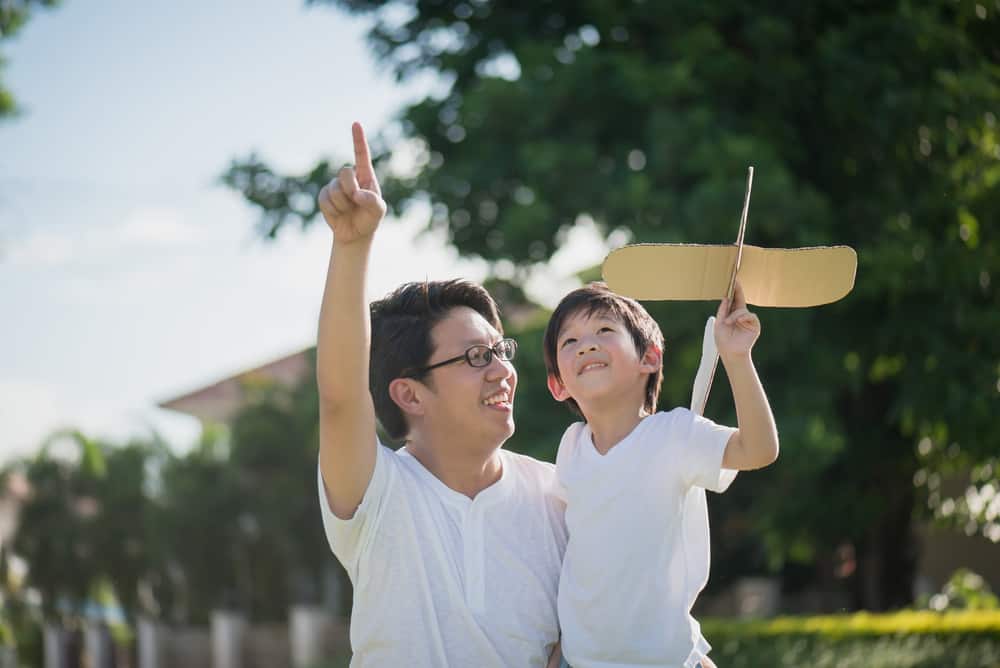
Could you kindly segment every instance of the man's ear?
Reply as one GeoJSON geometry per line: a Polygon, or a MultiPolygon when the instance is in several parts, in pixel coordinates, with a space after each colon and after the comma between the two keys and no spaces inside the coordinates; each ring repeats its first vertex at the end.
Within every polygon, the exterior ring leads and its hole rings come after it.
{"type": "Polygon", "coordinates": [[[419,382],[409,378],[397,378],[390,382],[388,389],[390,397],[405,414],[414,415],[424,415],[424,405],[421,400],[419,382]]]}
{"type": "Polygon", "coordinates": [[[548,374],[547,379],[547,386],[554,399],[561,402],[571,397],[562,382],[553,374],[548,374]]]}
{"type": "Polygon", "coordinates": [[[662,350],[654,344],[650,344],[646,349],[645,353],[640,361],[640,368],[643,373],[655,373],[662,368],[662,350]]]}

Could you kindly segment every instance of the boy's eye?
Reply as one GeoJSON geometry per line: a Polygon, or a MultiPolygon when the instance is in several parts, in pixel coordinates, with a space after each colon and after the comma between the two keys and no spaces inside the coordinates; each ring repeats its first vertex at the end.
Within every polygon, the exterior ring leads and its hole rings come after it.
{"type": "Polygon", "coordinates": [[[563,341],[563,342],[561,346],[563,348],[572,343],[576,342],[576,338],[568,338],[563,341]]]}
{"type": "Polygon", "coordinates": [[[605,327],[601,327],[598,331],[598,333],[602,333],[606,331],[608,332],[612,332],[614,331],[611,327],[603,326],[605,327]]]}

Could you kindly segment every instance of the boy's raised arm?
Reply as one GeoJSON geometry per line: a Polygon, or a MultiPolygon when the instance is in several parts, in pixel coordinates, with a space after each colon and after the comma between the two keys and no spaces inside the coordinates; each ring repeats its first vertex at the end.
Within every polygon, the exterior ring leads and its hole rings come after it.
{"type": "Polygon", "coordinates": [[[723,468],[738,470],[750,470],[764,467],[774,462],[778,456],[779,446],[777,430],[769,403],[751,357],[751,350],[761,331],[760,322],[757,316],[747,310],[742,288],[737,281],[731,309],[727,299],[722,302],[717,313],[715,329],[716,343],[730,382],[736,407],[739,431],[731,437],[727,445],[723,459],[723,468]]]}
{"type": "Polygon", "coordinates": [[[343,520],[352,517],[364,495],[374,470],[376,454],[375,414],[369,386],[370,317],[365,294],[367,270],[373,236],[386,211],[363,129],[357,122],[352,127],[356,168],[345,167],[319,192],[318,203],[324,218],[333,232],[333,242],[320,314],[317,347],[317,377],[320,407],[320,466],[330,509],[343,520]]]}

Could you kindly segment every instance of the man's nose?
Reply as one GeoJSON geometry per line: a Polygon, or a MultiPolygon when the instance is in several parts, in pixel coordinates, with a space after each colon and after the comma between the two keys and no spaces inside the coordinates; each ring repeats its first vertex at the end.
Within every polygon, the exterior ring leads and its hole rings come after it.
{"type": "Polygon", "coordinates": [[[509,377],[514,373],[514,369],[512,361],[502,359],[497,355],[494,354],[487,369],[487,377],[492,380],[497,380],[509,377]]]}

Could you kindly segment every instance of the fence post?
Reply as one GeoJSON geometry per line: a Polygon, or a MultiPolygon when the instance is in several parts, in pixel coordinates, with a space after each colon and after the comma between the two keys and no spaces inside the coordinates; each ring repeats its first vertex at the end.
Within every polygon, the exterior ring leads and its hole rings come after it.
{"type": "Polygon", "coordinates": [[[161,635],[156,621],[150,617],[140,616],[137,621],[137,668],[160,668],[160,658],[161,635]]]}
{"type": "Polygon", "coordinates": [[[307,668],[318,663],[323,659],[324,641],[324,635],[329,625],[329,613],[321,606],[297,605],[290,608],[289,617],[289,634],[291,649],[292,668],[307,668]]]}
{"type": "Polygon", "coordinates": [[[47,622],[43,624],[43,656],[44,668],[67,668],[68,664],[67,657],[67,650],[66,635],[61,626],[55,623],[47,622]]]}
{"type": "Polygon", "coordinates": [[[243,668],[242,648],[246,622],[240,613],[226,610],[216,610],[211,613],[211,641],[213,668],[243,668]]]}

